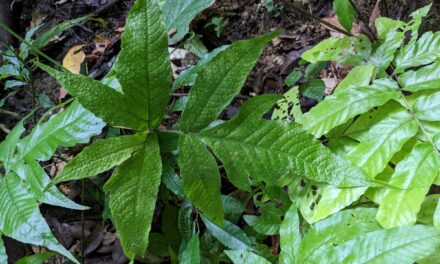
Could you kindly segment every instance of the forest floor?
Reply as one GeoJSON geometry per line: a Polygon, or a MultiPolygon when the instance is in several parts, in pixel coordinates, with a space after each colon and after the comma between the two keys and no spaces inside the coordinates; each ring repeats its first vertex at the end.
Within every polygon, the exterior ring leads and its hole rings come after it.
{"type": "MultiPolygon", "coordinates": [[[[235,114],[239,105],[248,98],[259,94],[270,93],[284,93],[288,88],[283,82],[294,68],[300,68],[300,57],[303,52],[331,34],[330,30],[317,21],[288,8],[277,8],[269,12],[261,0],[217,0],[215,4],[197,17],[191,24],[191,29],[200,36],[205,46],[210,50],[235,41],[250,38],[277,29],[283,29],[284,33],[268,47],[248,79],[241,93],[223,114],[223,119],[228,119],[235,114]],[[229,22],[219,34],[211,27],[206,26],[213,17],[222,17],[229,22]]],[[[62,61],[68,50],[77,45],[83,45],[87,60],[88,74],[99,80],[107,73],[120,48],[120,38],[127,14],[133,2],[132,0],[110,0],[106,1],[94,0],[28,0],[14,2],[13,28],[23,36],[31,25],[44,22],[44,29],[64,21],[92,13],[105,22],[89,21],[76,26],[59,36],[57,40],[43,50],[47,54],[58,61],[62,61]]],[[[85,205],[92,207],[85,213],[84,236],[79,212],[43,205],[42,212],[55,235],[66,248],[71,249],[79,248],[82,240],[85,245],[86,263],[128,263],[123,254],[114,227],[107,223],[102,222],[102,205],[96,202],[93,184],[86,184],[86,190],[84,195],[85,205]]],[[[0,131],[0,140],[4,138],[4,130],[12,129],[19,119],[32,111],[38,97],[43,94],[56,104],[66,100],[66,96],[58,83],[46,74],[36,70],[33,74],[33,92],[29,86],[8,98],[3,108],[17,115],[0,115],[0,122],[3,131],[0,131]]],[[[428,1],[412,1],[396,0],[388,6],[387,15],[394,18],[406,19],[412,10],[428,1]]],[[[331,1],[311,0],[303,7],[320,18],[327,19],[331,23],[335,22],[331,1]]],[[[347,74],[348,70],[334,65],[329,65],[319,73],[320,78],[328,79],[329,89],[347,74]]],[[[12,261],[38,249],[7,239],[7,251],[12,261]]],[[[48,162],[46,168],[51,177],[63,166],[65,159],[77,153],[78,149],[74,149],[48,162]]],[[[81,183],[70,183],[60,186],[71,199],[81,201],[81,183]]],[[[197,61],[189,54],[183,58],[177,58],[172,62],[177,66],[176,74],[197,61]]],[[[365,17],[369,19],[377,1],[356,1],[365,17]]],[[[306,110],[315,104],[315,100],[303,98],[301,104],[306,110]]],[[[36,113],[36,120],[48,109],[40,108],[36,113]]],[[[30,120],[26,125],[32,129],[34,121],[30,120]]],[[[178,90],[175,95],[184,94],[186,90],[178,90]]],[[[7,93],[0,89],[2,97],[7,93]]]]}

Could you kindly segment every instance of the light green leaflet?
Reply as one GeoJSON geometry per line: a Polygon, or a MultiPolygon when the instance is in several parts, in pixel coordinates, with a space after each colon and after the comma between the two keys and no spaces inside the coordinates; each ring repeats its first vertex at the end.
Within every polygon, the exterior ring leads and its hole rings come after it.
{"type": "Polygon", "coordinates": [[[10,173],[0,180],[0,229],[4,235],[25,243],[43,246],[49,249],[57,252],[67,257],[76,263],[78,263],[71,253],[62,247],[52,234],[49,227],[40,213],[37,203],[32,194],[28,193],[26,188],[23,184],[18,176],[14,173],[10,173]]]}
{"type": "Polygon", "coordinates": [[[434,215],[435,215],[437,211],[437,207],[440,196],[440,194],[434,194],[426,196],[421,206],[421,208],[417,216],[417,221],[424,224],[429,225],[434,225],[434,215]]]}
{"type": "Polygon", "coordinates": [[[351,32],[352,27],[356,14],[356,12],[353,6],[349,0],[334,0],[333,3],[333,7],[339,21],[344,28],[349,32],[351,32]]]}
{"type": "Polygon", "coordinates": [[[348,154],[349,159],[358,166],[362,168],[366,172],[368,176],[374,178],[376,175],[384,170],[388,163],[392,158],[403,146],[407,142],[416,135],[418,128],[417,122],[413,119],[412,115],[402,108],[398,108],[390,113],[383,119],[372,126],[359,145],[358,145],[351,151],[348,154]]]}
{"type": "Polygon", "coordinates": [[[206,127],[216,119],[221,112],[232,100],[235,95],[239,92],[247,77],[269,41],[281,33],[275,32],[248,40],[238,41],[229,46],[226,50],[222,51],[209,62],[200,71],[193,87],[191,88],[187,105],[180,119],[180,129],[185,132],[197,132],[206,127]]]}
{"type": "Polygon", "coordinates": [[[2,233],[0,229],[0,263],[9,263],[6,261],[8,261],[6,253],[6,251],[3,240],[1,238],[1,233],[2,233]]]}
{"type": "Polygon", "coordinates": [[[131,260],[136,256],[143,256],[148,245],[148,234],[151,228],[151,224],[156,202],[156,198],[160,182],[162,171],[162,166],[158,142],[156,134],[151,134],[147,136],[144,148],[135,153],[132,158],[126,161],[120,166],[116,170],[114,174],[106,184],[104,189],[109,198],[109,205],[112,213],[112,217],[121,238],[121,243],[125,253],[131,260]]]}
{"type": "Polygon", "coordinates": [[[284,264],[296,264],[298,259],[301,242],[300,224],[297,209],[295,205],[292,205],[284,216],[284,220],[280,228],[280,244],[281,252],[279,258],[279,263],[284,264]]]}
{"type": "Polygon", "coordinates": [[[337,94],[346,91],[346,89],[350,87],[351,86],[357,86],[359,87],[368,86],[373,77],[375,69],[375,66],[365,65],[367,66],[358,66],[352,69],[346,77],[339,83],[334,92],[334,94],[337,94]]]}
{"type": "Polygon", "coordinates": [[[381,229],[377,222],[374,219],[376,213],[376,209],[359,208],[357,209],[343,211],[332,216],[313,225],[304,237],[301,245],[298,263],[322,263],[323,258],[330,263],[413,263],[418,260],[428,256],[433,253],[440,244],[440,231],[432,227],[424,226],[401,227],[388,230],[381,229]]]}
{"type": "Polygon", "coordinates": [[[372,48],[369,40],[364,34],[359,37],[349,37],[345,36],[340,38],[329,38],[324,40],[309,50],[303,53],[302,58],[303,59],[313,64],[318,62],[333,61],[337,61],[346,64],[356,65],[355,66],[364,64],[364,61],[370,57],[372,48]]]}
{"type": "Polygon", "coordinates": [[[64,194],[60,192],[56,186],[51,186],[47,191],[45,186],[48,186],[51,180],[42,167],[35,161],[31,159],[27,159],[18,165],[15,169],[16,174],[29,186],[31,191],[34,196],[39,202],[56,206],[78,210],[84,210],[89,208],[84,206],[79,205],[67,198],[64,194]]]}
{"type": "Polygon", "coordinates": [[[375,25],[378,35],[379,39],[384,40],[387,36],[389,32],[396,31],[396,30],[404,28],[406,25],[406,23],[402,21],[398,21],[385,17],[380,17],[375,20],[375,25]]]}
{"type": "Polygon", "coordinates": [[[421,120],[430,121],[440,121],[440,92],[437,92],[432,94],[419,97],[416,99],[413,105],[413,110],[417,118],[421,120]]]}
{"type": "Polygon", "coordinates": [[[440,57],[440,52],[438,48],[440,45],[440,33],[427,32],[420,37],[417,41],[411,41],[408,45],[404,47],[394,61],[397,68],[396,71],[399,72],[406,69],[411,67],[415,67],[428,64],[433,62],[440,57]]]}
{"type": "Polygon", "coordinates": [[[399,76],[399,81],[404,90],[412,92],[416,92],[418,91],[425,90],[440,89],[440,62],[436,62],[428,66],[426,66],[416,71],[409,71],[399,76]]]}
{"type": "Polygon", "coordinates": [[[167,32],[172,30],[176,30],[176,32],[171,38],[171,43],[175,43],[179,41],[188,33],[189,29],[189,25],[196,15],[213,4],[216,1],[212,0],[182,0],[178,1],[172,0],[165,0],[165,3],[161,6],[165,17],[165,22],[167,26],[167,32]]]}
{"type": "Polygon", "coordinates": [[[159,126],[163,118],[168,101],[171,88],[171,65],[169,59],[167,30],[165,29],[164,18],[157,1],[137,0],[131,9],[127,19],[127,24],[121,39],[121,51],[113,67],[116,76],[122,86],[125,100],[129,109],[136,108],[141,115],[141,118],[146,119],[147,127],[153,129],[159,126]]]}
{"type": "Polygon", "coordinates": [[[345,91],[328,97],[323,101],[304,115],[301,122],[303,123],[305,129],[317,137],[319,137],[327,133],[332,129],[344,123],[350,119],[358,115],[366,112],[373,107],[380,106],[393,99],[398,99],[399,96],[397,84],[393,81],[388,79],[376,80],[371,86],[358,87],[352,86],[344,90],[345,91]]]}
{"type": "Polygon", "coordinates": [[[224,252],[226,253],[226,255],[231,259],[234,264],[252,263],[257,264],[270,264],[270,262],[263,258],[264,257],[259,256],[254,253],[250,251],[244,250],[228,250],[224,252]]]}
{"type": "Polygon", "coordinates": [[[38,211],[38,202],[59,206],[72,209],[83,210],[88,208],[77,204],[65,197],[56,187],[52,186],[46,190],[46,186],[50,183],[50,178],[36,160],[48,160],[59,146],[69,147],[79,143],[87,143],[91,137],[100,133],[104,123],[75,101],[64,111],[54,115],[46,122],[41,121],[26,138],[20,139],[21,134],[24,130],[22,121],[18,124],[1,144],[0,159],[4,161],[4,166],[11,172],[2,180],[0,189],[4,198],[10,205],[3,204],[3,208],[0,208],[0,214],[4,214],[3,219],[5,227],[0,227],[5,235],[10,236],[19,241],[44,246],[54,250],[68,257],[73,257],[53,238],[49,228],[38,211]],[[15,189],[20,189],[17,194],[15,189]],[[11,210],[17,214],[12,214],[11,210]]]}
{"type": "MultiPolygon", "coordinates": [[[[40,123],[32,130],[31,134],[18,142],[18,153],[14,163],[9,166],[15,166],[17,162],[24,158],[34,159],[44,161],[50,159],[58,146],[69,147],[73,146],[78,143],[85,143],[89,141],[90,137],[99,134],[104,126],[103,122],[76,102],[68,107],[66,111],[58,113],[46,122],[40,123]]],[[[11,142],[13,137],[17,140],[18,133],[11,137],[11,142]]],[[[5,145],[10,143],[1,143],[5,145]]],[[[18,129],[22,130],[19,125],[18,129]]]]}
{"type": "Polygon", "coordinates": [[[388,228],[405,225],[411,225],[415,223],[417,219],[417,215],[420,209],[421,205],[433,182],[438,175],[438,168],[440,165],[439,157],[437,152],[430,143],[426,142],[417,144],[404,160],[397,164],[395,171],[389,183],[402,189],[387,189],[380,204],[377,216],[377,219],[383,227],[388,228]]]}
{"type": "Polygon", "coordinates": [[[11,131],[6,137],[5,140],[0,143],[0,161],[4,162],[3,163],[3,166],[8,170],[12,167],[15,162],[16,164],[17,158],[15,152],[17,148],[17,145],[22,134],[25,130],[23,123],[24,123],[24,120],[21,120],[11,131]]]}

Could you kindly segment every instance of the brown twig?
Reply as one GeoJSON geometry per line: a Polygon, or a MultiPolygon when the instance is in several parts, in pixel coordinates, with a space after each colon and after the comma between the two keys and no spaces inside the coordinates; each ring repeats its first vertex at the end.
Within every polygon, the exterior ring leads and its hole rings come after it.
{"type": "Polygon", "coordinates": [[[355,3],[351,0],[349,0],[350,3],[353,7],[355,11],[358,15],[359,18],[362,24],[364,24],[364,26],[366,30],[366,32],[371,41],[376,41],[377,39],[377,37],[374,31],[369,26],[369,24],[360,11],[355,3]]]}
{"type": "Polygon", "coordinates": [[[334,30],[347,36],[354,36],[352,33],[345,30],[328,22],[321,18],[315,15],[310,12],[305,10],[297,5],[289,2],[285,0],[281,0],[285,5],[286,6],[290,7],[296,11],[312,19],[317,21],[322,24],[334,30]]]}

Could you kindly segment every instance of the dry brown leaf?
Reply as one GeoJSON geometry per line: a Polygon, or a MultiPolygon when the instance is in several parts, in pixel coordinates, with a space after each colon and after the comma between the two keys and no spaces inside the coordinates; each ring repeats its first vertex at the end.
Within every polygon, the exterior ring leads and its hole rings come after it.
{"type": "MultiPolygon", "coordinates": [[[[334,13],[333,15],[322,19],[329,23],[345,31],[343,27],[340,23],[336,15],[334,13]]],[[[333,37],[341,37],[345,35],[323,24],[321,24],[322,26],[330,31],[330,35],[333,37]]],[[[353,23],[352,29],[351,33],[355,36],[360,36],[361,29],[359,24],[355,23],[353,23]]]]}
{"type": "Polygon", "coordinates": [[[81,65],[84,61],[86,59],[86,55],[83,50],[84,45],[76,45],[70,49],[66,55],[63,60],[63,67],[70,71],[70,72],[79,74],[81,69],[81,65]]]}
{"type": "MultiPolygon", "coordinates": [[[[84,61],[86,59],[86,55],[83,50],[84,45],[77,45],[69,49],[69,50],[65,56],[62,63],[63,67],[73,73],[79,74],[81,70],[81,65],[84,61]]],[[[64,99],[67,95],[67,91],[63,88],[60,89],[59,98],[60,100],[64,99]]]]}
{"type": "Polygon", "coordinates": [[[369,19],[369,26],[370,28],[374,28],[374,23],[377,18],[381,16],[381,12],[380,7],[381,0],[377,0],[376,4],[373,10],[369,19]]]}

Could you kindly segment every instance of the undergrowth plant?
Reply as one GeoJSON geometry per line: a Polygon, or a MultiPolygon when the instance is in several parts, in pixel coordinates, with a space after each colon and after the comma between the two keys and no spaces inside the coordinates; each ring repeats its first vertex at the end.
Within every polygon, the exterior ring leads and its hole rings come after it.
{"type": "MultiPolygon", "coordinates": [[[[58,147],[71,147],[79,143],[87,143],[91,137],[100,134],[105,123],[84,108],[77,102],[73,102],[66,110],[53,115],[47,122],[43,118],[27,136],[21,137],[25,131],[24,124],[25,118],[17,124],[0,145],[0,160],[7,174],[0,178],[0,234],[22,242],[42,246],[62,254],[76,262],[74,256],[60,245],[53,235],[45,220],[39,210],[39,204],[43,203],[75,210],[84,210],[89,208],[77,204],[67,198],[55,186],[47,187],[51,180],[45,171],[38,162],[43,162],[51,159],[58,147]]],[[[0,263],[7,263],[7,255],[0,239],[0,263]]]]}
{"type": "Polygon", "coordinates": [[[341,187],[358,186],[378,186],[378,183],[370,182],[362,171],[342,158],[333,154],[295,124],[284,124],[274,121],[263,120],[262,116],[281,98],[276,95],[264,95],[247,101],[235,118],[219,125],[212,124],[240,90],[248,75],[268,42],[280,33],[276,32],[249,40],[236,42],[221,52],[201,69],[189,94],[188,102],[179,123],[179,130],[159,130],[169,99],[171,88],[171,70],[168,54],[168,41],[161,12],[155,1],[136,1],[128,17],[126,28],[122,38],[122,50],[108,77],[116,77],[123,90],[112,88],[90,78],[65,72],[61,72],[40,64],[38,65],[56,78],[82,105],[113,126],[133,129],[134,134],[95,142],[74,158],[55,179],[54,183],[93,176],[117,166],[114,174],[104,187],[108,198],[113,220],[119,232],[124,251],[129,258],[142,257],[147,249],[150,228],[163,168],[161,154],[172,139],[178,138],[178,161],[184,194],[214,225],[223,226],[224,213],[220,189],[220,175],[214,154],[224,165],[230,181],[238,188],[249,191],[257,182],[264,182],[269,185],[282,186],[292,173],[301,174],[320,182],[329,182],[341,187]]]}
{"type": "MultiPolygon", "coordinates": [[[[170,128],[161,125],[166,119],[172,89],[186,82],[173,85],[168,49],[168,30],[161,7],[156,0],[137,0],[130,11],[122,38],[120,53],[109,74],[101,81],[36,63],[54,77],[76,99],[65,111],[40,124],[27,136],[21,139],[22,122],[11,132],[0,148],[0,159],[7,171],[0,181],[0,229],[3,234],[24,242],[45,246],[72,259],[72,255],[56,243],[38,209],[37,201],[78,209],[85,209],[57,196],[55,184],[92,177],[115,168],[104,188],[112,221],[118,231],[123,251],[132,260],[159,261],[151,255],[167,257],[173,263],[216,263],[220,262],[249,263],[340,263],[411,263],[430,256],[440,247],[440,230],[426,225],[415,225],[412,219],[438,173],[438,163],[436,115],[428,110],[435,105],[436,63],[414,71],[408,68],[430,64],[439,56],[432,47],[436,34],[418,37],[417,29],[428,8],[415,12],[409,24],[380,17],[376,23],[381,39],[372,45],[366,37],[347,37],[326,40],[304,54],[303,59],[312,63],[335,60],[356,66],[333,94],[304,115],[298,105],[298,91],[295,87],[285,95],[260,95],[246,101],[232,120],[218,121],[219,116],[239,92],[267,44],[279,35],[278,31],[251,39],[239,41],[218,50],[191,71],[192,86],[178,123],[170,128]],[[126,135],[95,141],[74,157],[50,183],[37,162],[48,160],[58,146],[66,147],[85,142],[100,132],[105,123],[110,126],[123,129],[126,135]],[[262,241],[280,235],[279,249],[269,247],[262,241]],[[161,216],[161,230],[151,228],[157,213],[161,216]],[[223,189],[222,181],[233,184],[235,195],[223,189]],[[346,211],[338,212],[359,199],[365,193],[365,198],[346,211]],[[413,32],[409,43],[404,42],[405,31],[413,32]],[[265,119],[277,103],[272,120],[265,119]],[[42,177],[33,189],[35,174],[42,177]],[[247,210],[250,201],[258,213],[247,210]],[[317,140],[326,137],[328,147],[317,140]],[[60,132],[45,138],[47,131],[60,132]],[[239,228],[242,217],[244,228],[239,228]],[[380,204],[377,209],[372,202],[380,204]]],[[[0,244],[0,257],[6,258],[4,250],[0,244]]],[[[436,203],[431,199],[425,206],[436,203]]]]}
{"type": "MultiPolygon", "coordinates": [[[[427,6],[411,14],[412,20],[407,23],[386,18],[378,18],[375,23],[379,41],[372,43],[364,36],[333,38],[327,39],[303,54],[302,59],[312,63],[334,61],[354,66],[347,77],[339,83],[333,93],[304,115],[299,108],[298,87],[293,87],[286,95],[286,99],[280,102],[280,107],[274,114],[274,119],[286,119],[301,123],[306,130],[318,138],[325,136],[327,144],[330,148],[361,168],[369,177],[388,182],[389,186],[380,187],[340,188],[330,185],[309,181],[303,186],[293,186],[297,205],[307,223],[312,224],[351,205],[357,207],[364,205],[379,208],[375,211],[375,219],[383,228],[392,230],[396,227],[413,225],[420,222],[440,228],[440,206],[438,206],[438,195],[428,195],[435,185],[439,185],[440,154],[439,149],[440,121],[439,106],[440,38],[439,33],[427,32],[420,36],[419,30],[422,20],[429,12],[431,6],[427,6]]],[[[429,260],[420,263],[435,263],[435,256],[429,260]]]]}

